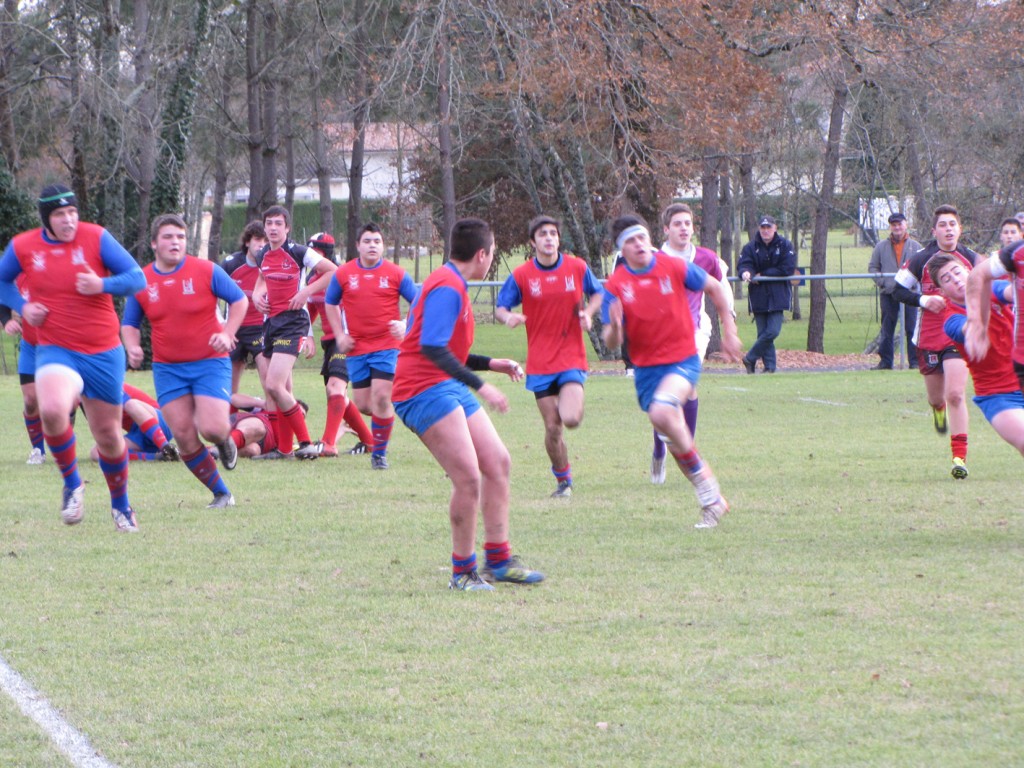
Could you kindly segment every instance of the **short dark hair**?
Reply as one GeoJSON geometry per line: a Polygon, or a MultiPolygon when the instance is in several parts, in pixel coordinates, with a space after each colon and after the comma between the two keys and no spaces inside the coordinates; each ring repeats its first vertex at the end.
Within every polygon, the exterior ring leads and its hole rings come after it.
{"type": "Polygon", "coordinates": [[[933,284],[938,288],[939,286],[939,272],[951,263],[955,262],[959,263],[963,263],[958,257],[950,253],[939,252],[928,260],[927,266],[928,272],[933,284]]]}
{"type": "Polygon", "coordinates": [[[1024,232],[1024,223],[1023,223],[1014,217],[1009,217],[1004,219],[1003,219],[999,226],[1000,230],[1007,225],[1016,226],[1020,231],[1024,232]]]}
{"type": "Polygon", "coordinates": [[[248,249],[249,242],[255,237],[266,239],[266,233],[261,221],[252,221],[245,226],[240,238],[240,249],[244,251],[248,249]]]}
{"type": "Polygon", "coordinates": [[[183,217],[178,214],[161,214],[154,219],[151,225],[151,241],[155,241],[161,228],[170,225],[183,229],[187,231],[187,225],[183,217]]]}
{"type": "Polygon", "coordinates": [[[552,217],[545,214],[541,214],[531,219],[528,225],[528,239],[532,241],[537,230],[543,226],[548,225],[553,225],[560,236],[560,221],[552,217]]]}
{"type": "Polygon", "coordinates": [[[288,211],[284,206],[278,205],[272,205],[262,212],[261,221],[265,223],[267,219],[272,216],[282,216],[284,219],[286,224],[290,229],[291,225],[291,217],[288,211]]]}
{"type": "Polygon", "coordinates": [[[960,221],[960,216],[957,209],[953,205],[945,204],[937,207],[933,213],[933,228],[937,223],[939,217],[945,215],[954,215],[959,223],[960,221]]]}
{"type": "Polygon", "coordinates": [[[367,222],[361,226],[357,233],[356,242],[360,241],[362,237],[366,232],[370,232],[383,235],[378,225],[373,222],[367,222]]]}
{"type": "Polygon", "coordinates": [[[693,212],[691,208],[687,203],[673,203],[666,207],[661,216],[661,222],[663,227],[668,227],[675,215],[682,213],[689,213],[693,218],[693,212]]]}
{"type": "Polygon", "coordinates": [[[613,245],[617,248],[617,241],[620,234],[631,226],[639,225],[648,228],[645,220],[637,214],[627,214],[618,217],[613,221],[610,227],[610,235],[613,245]]]}
{"type": "Polygon", "coordinates": [[[490,249],[494,242],[494,236],[487,222],[477,218],[467,218],[456,221],[451,231],[451,246],[450,259],[460,262],[470,262],[479,251],[490,249]]]}

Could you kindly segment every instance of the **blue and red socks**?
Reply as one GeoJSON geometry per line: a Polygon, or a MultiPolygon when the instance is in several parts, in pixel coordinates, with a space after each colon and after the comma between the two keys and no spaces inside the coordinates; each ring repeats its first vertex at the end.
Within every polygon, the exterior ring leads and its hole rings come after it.
{"type": "Polygon", "coordinates": [[[491,569],[501,568],[507,565],[511,558],[511,553],[510,544],[508,540],[498,543],[485,543],[484,547],[487,566],[491,569]]]}
{"type": "Polygon", "coordinates": [[[112,508],[126,513],[130,508],[127,491],[128,487],[128,466],[129,460],[128,451],[125,450],[119,458],[110,458],[99,453],[99,465],[107,484],[110,494],[112,508]]]}
{"type": "Polygon", "coordinates": [[[190,454],[182,454],[181,459],[195,476],[214,494],[226,494],[230,493],[219,473],[216,463],[205,446],[201,446],[199,450],[190,454]]]}
{"type": "Polygon", "coordinates": [[[572,484],[572,477],[571,464],[567,464],[564,468],[559,469],[552,466],[551,470],[558,484],[561,485],[565,483],[571,486],[572,484]]]}
{"type": "Polygon", "coordinates": [[[376,456],[381,456],[386,454],[395,419],[394,415],[387,417],[380,417],[376,415],[371,415],[371,429],[373,440],[372,454],[376,456]]]}
{"type": "Polygon", "coordinates": [[[37,415],[33,417],[23,414],[25,426],[29,437],[32,448],[38,449],[45,454],[45,442],[42,428],[41,417],[37,415]]]}
{"type": "Polygon", "coordinates": [[[457,576],[475,571],[477,567],[477,560],[475,551],[469,555],[464,557],[459,557],[456,553],[452,552],[452,569],[453,575],[457,576]]]}
{"type": "Polygon", "coordinates": [[[76,439],[73,428],[69,425],[65,432],[60,435],[53,436],[44,434],[44,439],[49,448],[51,453],[61,472],[65,486],[70,489],[75,489],[83,484],[77,470],[76,439]]]}

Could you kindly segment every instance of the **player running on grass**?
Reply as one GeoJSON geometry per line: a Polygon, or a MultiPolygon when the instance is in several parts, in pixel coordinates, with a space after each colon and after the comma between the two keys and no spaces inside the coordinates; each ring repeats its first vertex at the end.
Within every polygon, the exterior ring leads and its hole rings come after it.
{"type": "Polygon", "coordinates": [[[696,528],[714,528],[729,509],[711,469],[698,454],[683,415],[683,405],[697,386],[702,364],[697,353],[686,291],[702,290],[715,304],[721,318],[723,355],[730,361],[738,361],[741,349],[725,286],[693,263],[655,253],[646,224],[638,215],[618,217],[611,225],[611,235],[626,261],[605,284],[605,297],[602,309],[605,343],[612,348],[620,346],[624,333],[628,334],[635,371],[634,383],[640,405],[686,478],[694,485],[703,515],[696,528]]]}
{"type": "Polygon", "coordinates": [[[509,402],[500,390],[479,378],[473,370],[490,370],[505,373],[517,382],[523,375],[520,367],[514,360],[494,359],[470,354],[475,323],[466,281],[486,277],[493,259],[494,237],[487,223],[478,219],[461,219],[452,227],[450,261],[429,275],[410,310],[408,329],[398,358],[393,391],[395,409],[401,420],[419,437],[450,479],[452,487],[449,509],[452,545],[452,572],[448,588],[468,591],[493,589],[488,580],[530,584],[544,580],[544,574],[528,568],[510,551],[509,536],[510,455],[485,411],[470,391],[472,387],[491,408],[506,413],[509,402]],[[483,513],[486,563],[480,574],[477,569],[476,546],[477,515],[483,513]]]}

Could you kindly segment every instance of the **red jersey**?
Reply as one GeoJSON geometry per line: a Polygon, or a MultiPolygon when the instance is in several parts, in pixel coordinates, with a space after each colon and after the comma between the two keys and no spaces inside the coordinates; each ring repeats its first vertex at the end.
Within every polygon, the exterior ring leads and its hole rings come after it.
{"type": "MultiPolygon", "coordinates": [[[[1015,301],[1015,307],[1022,307],[1024,300],[1024,240],[1001,250],[998,256],[992,258],[990,262],[990,269],[993,277],[998,278],[1005,276],[1012,276],[1015,301]]],[[[1013,361],[1024,366],[1024,329],[1019,324],[1021,320],[1017,319],[1014,324],[1013,341],[1011,356],[1013,361]]],[[[1015,315],[1019,318],[1020,314],[1015,315]]]]}
{"type": "Polygon", "coordinates": [[[982,360],[974,361],[968,357],[963,342],[963,326],[966,321],[966,308],[948,301],[946,311],[942,315],[944,326],[961,356],[967,363],[974,385],[975,394],[979,396],[1010,393],[1020,389],[1020,384],[1013,367],[1013,361],[1006,353],[1012,348],[1015,320],[1013,308],[994,299],[990,303],[990,316],[988,334],[990,343],[988,351],[982,360]]]}
{"type": "Polygon", "coordinates": [[[256,308],[251,298],[258,279],[260,272],[258,267],[249,263],[244,252],[240,252],[227,259],[223,265],[224,269],[249,300],[247,311],[241,325],[243,327],[262,326],[264,321],[263,313],[256,308]]]}
{"type": "MultiPolygon", "coordinates": [[[[552,374],[573,369],[588,369],[587,357],[579,315],[584,303],[585,290],[588,286],[589,267],[586,261],[569,254],[561,254],[553,268],[544,268],[535,257],[515,268],[510,277],[518,289],[526,321],[527,347],[526,370],[528,374],[552,374]]],[[[514,301],[514,292],[510,294],[503,290],[499,297],[499,305],[511,310],[501,299],[514,301]]]]}
{"type": "Polygon", "coordinates": [[[78,273],[90,268],[101,278],[111,274],[102,261],[100,242],[104,229],[96,224],[79,222],[74,241],[67,243],[51,243],[44,240],[41,228],[15,235],[10,244],[21,267],[24,280],[20,287],[22,294],[46,306],[49,311],[43,324],[36,329],[38,345],[52,345],[78,352],[92,354],[108,351],[120,345],[119,332],[120,323],[110,294],[82,295],[75,288],[78,273]]]}
{"type": "MultiPolygon", "coordinates": [[[[156,409],[160,409],[158,403],[154,398],[144,391],[127,383],[123,383],[123,391],[126,396],[131,399],[136,399],[146,403],[156,409]]],[[[134,426],[134,421],[127,413],[123,411],[122,416],[122,427],[123,431],[128,432],[134,426]]]]}
{"type": "Polygon", "coordinates": [[[415,287],[404,269],[392,262],[382,259],[372,267],[367,268],[361,264],[359,259],[354,259],[339,267],[327,291],[327,302],[334,304],[340,301],[344,309],[349,334],[356,343],[349,354],[355,356],[385,350],[397,349],[399,344],[390,334],[389,321],[401,319],[400,300],[403,296],[410,301],[415,298],[415,287]]]}
{"type": "Polygon", "coordinates": [[[694,337],[694,329],[687,296],[687,290],[702,290],[706,275],[702,269],[677,258],[655,255],[648,269],[640,273],[633,273],[627,265],[616,269],[605,285],[605,292],[621,302],[625,332],[628,339],[630,359],[638,366],[651,366],[677,363],[697,353],[694,337]]]}
{"type": "Polygon", "coordinates": [[[447,347],[461,363],[465,364],[474,339],[475,321],[464,278],[453,266],[445,265],[431,273],[423,285],[410,310],[407,333],[400,347],[392,393],[392,402],[400,402],[410,399],[428,388],[451,378],[421,353],[421,340],[425,335],[429,338],[438,327],[451,325],[451,334],[447,347]],[[434,292],[441,290],[455,290],[458,302],[455,318],[423,316],[423,308],[428,297],[434,292]]]}
{"type": "Polygon", "coordinates": [[[289,310],[289,304],[305,283],[305,272],[313,268],[323,258],[313,250],[288,241],[280,248],[262,251],[258,259],[258,268],[264,279],[270,308],[269,316],[275,316],[289,310]]]}
{"type": "MultiPolygon", "coordinates": [[[[932,258],[941,252],[934,241],[923,249],[913,254],[905,260],[896,277],[896,282],[904,287],[912,290],[919,289],[922,295],[942,295],[929,275],[928,264],[932,258]]],[[[937,351],[952,347],[952,341],[943,329],[943,314],[922,310],[918,312],[917,326],[914,338],[916,345],[922,350],[937,351]]],[[[974,265],[977,254],[961,245],[954,254],[968,270],[974,265]]]]}
{"type": "Polygon", "coordinates": [[[143,269],[148,285],[134,296],[151,324],[153,361],[160,363],[181,363],[228,356],[214,350],[209,341],[212,335],[224,331],[216,313],[218,297],[213,290],[214,263],[191,256],[186,256],[179,267],[170,273],[159,273],[154,262],[143,269]]]}
{"type": "Polygon", "coordinates": [[[311,326],[314,325],[318,317],[320,318],[322,335],[320,340],[327,341],[334,340],[334,335],[325,313],[324,308],[325,304],[324,300],[325,292],[320,292],[311,296],[307,303],[307,309],[309,313],[311,326]]]}

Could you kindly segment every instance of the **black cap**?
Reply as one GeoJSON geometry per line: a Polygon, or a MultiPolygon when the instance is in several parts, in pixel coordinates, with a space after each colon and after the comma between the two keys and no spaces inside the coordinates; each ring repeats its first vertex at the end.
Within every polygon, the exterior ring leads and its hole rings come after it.
{"type": "Polygon", "coordinates": [[[759,227],[774,226],[776,225],[776,221],[773,217],[768,215],[765,215],[760,218],[759,227]]]}
{"type": "Polygon", "coordinates": [[[49,229],[49,220],[51,213],[60,208],[72,206],[77,207],[77,199],[73,191],[63,185],[55,184],[44,187],[39,196],[38,205],[39,214],[44,228],[49,229]]]}
{"type": "Polygon", "coordinates": [[[901,213],[897,212],[890,215],[887,222],[891,224],[895,223],[907,221],[906,216],[901,213]]]}

